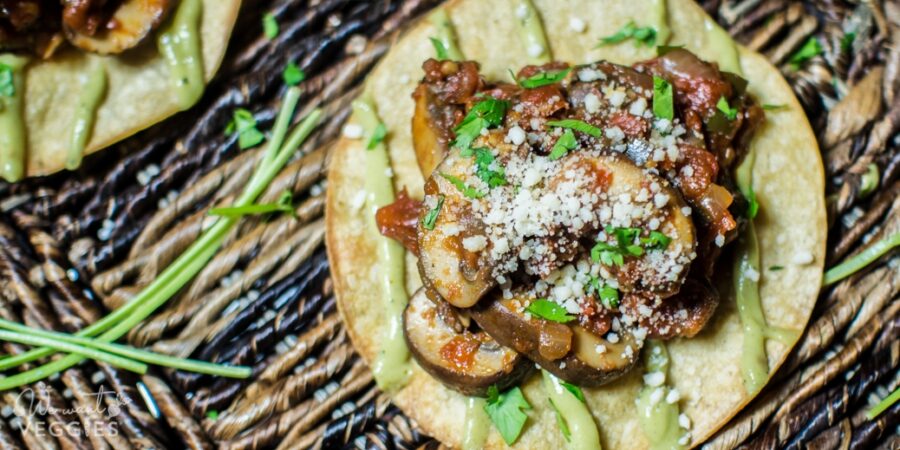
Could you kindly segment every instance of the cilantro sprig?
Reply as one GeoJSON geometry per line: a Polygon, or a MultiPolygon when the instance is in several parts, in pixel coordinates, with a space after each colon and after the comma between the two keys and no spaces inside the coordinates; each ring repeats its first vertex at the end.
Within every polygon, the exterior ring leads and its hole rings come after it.
{"type": "Polygon", "coordinates": [[[728,120],[736,120],[738,112],[738,108],[731,106],[726,98],[723,95],[718,101],[716,106],[718,110],[722,112],[728,120]]]}
{"type": "Polygon", "coordinates": [[[371,150],[375,149],[377,145],[383,141],[387,134],[387,129],[384,123],[379,122],[373,131],[369,141],[366,146],[367,150],[371,150]]]}
{"type": "Polygon", "coordinates": [[[522,79],[519,79],[513,76],[519,86],[528,89],[532,89],[557,83],[563,80],[571,71],[572,67],[561,70],[554,70],[538,73],[530,77],[522,79]]]}
{"type": "Polygon", "coordinates": [[[667,248],[671,242],[672,239],[661,232],[657,231],[650,231],[648,237],[641,237],[640,241],[644,246],[645,249],[650,250],[656,249],[663,250],[667,248]]]}
{"type": "Polygon", "coordinates": [[[595,292],[603,305],[608,309],[614,309],[618,307],[620,298],[618,290],[611,286],[603,284],[600,279],[593,276],[589,282],[589,292],[595,292]]]}
{"type": "Polygon", "coordinates": [[[584,121],[575,119],[566,119],[562,120],[556,120],[548,121],[547,125],[554,127],[558,127],[570,129],[583,133],[596,138],[600,138],[602,135],[602,130],[584,121]]]}
{"type": "Polygon", "coordinates": [[[440,175],[452,184],[466,197],[476,199],[484,197],[485,193],[482,192],[473,187],[466,185],[465,182],[458,177],[448,174],[444,173],[440,173],[440,175]]]}
{"type": "Polygon", "coordinates": [[[566,129],[562,135],[557,140],[548,156],[550,160],[556,160],[561,158],[567,154],[570,150],[574,150],[578,144],[574,134],[571,129],[566,129]]]}
{"type": "Polygon", "coordinates": [[[555,302],[545,299],[536,299],[525,310],[535,316],[558,323],[567,323],[575,319],[575,316],[569,314],[567,310],[555,302]]]}
{"type": "Polygon", "coordinates": [[[436,59],[440,61],[447,60],[449,59],[448,55],[448,51],[446,47],[443,42],[439,39],[434,37],[429,37],[430,40],[435,50],[436,59]]]}
{"type": "Polygon", "coordinates": [[[265,135],[257,129],[257,123],[252,113],[246,109],[238,108],[233,113],[233,118],[226,127],[225,134],[229,134],[238,133],[238,144],[240,149],[245,149],[256,146],[265,140],[265,135]]]}
{"type": "Polygon", "coordinates": [[[671,242],[671,238],[658,231],[651,231],[647,237],[640,237],[642,229],[630,227],[619,227],[615,228],[607,226],[606,233],[615,236],[615,244],[600,241],[595,244],[591,251],[592,260],[608,266],[623,266],[625,256],[641,256],[645,250],[664,250],[671,242]]]}
{"type": "Polygon", "coordinates": [[[454,130],[456,137],[452,145],[462,150],[468,149],[472,143],[481,133],[483,129],[494,127],[501,125],[505,116],[509,103],[508,101],[488,97],[475,104],[462,121],[454,130]]]}
{"type": "Polygon", "coordinates": [[[423,219],[423,226],[428,230],[433,230],[436,224],[437,219],[445,200],[445,195],[439,195],[438,200],[434,208],[433,208],[428,211],[423,219]]]}
{"type": "Polygon", "coordinates": [[[653,93],[652,108],[654,115],[658,118],[672,120],[674,117],[674,110],[673,89],[670,83],[664,79],[654,75],[653,80],[653,93]]]}
{"type": "Polygon", "coordinates": [[[822,53],[823,49],[817,38],[813,36],[808,39],[801,48],[796,51],[789,59],[789,62],[794,69],[795,70],[799,70],[800,66],[805,62],[822,53]]]}
{"type": "Polygon", "coordinates": [[[638,27],[634,21],[630,21],[613,35],[602,38],[598,47],[619,43],[632,38],[645,46],[651,47],[656,44],[657,30],[652,27],[638,27]]]}
{"type": "Polygon", "coordinates": [[[491,168],[495,160],[495,158],[489,148],[476,148],[464,153],[464,155],[473,154],[475,158],[476,170],[475,175],[487,184],[491,188],[506,185],[507,181],[505,177],[505,171],[501,166],[495,170],[491,168]]]}
{"type": "Polygon", "coordinates": [[[533,408],[524,397],[519,387],[515,387],[501,394],[496,386],[491,386],[488,390],[488,397],[484,409],[498,431],[508,445],[512,445],[520,435],[528,416],[523,411],[531,410],[533,408]]]}
{"type": "Polygon", "coordinates": [[[0,96],[11,97],[15,96],[16,90],[14,79],[13,68],[6,64],[0,63],[0,96]]]}
{"type": "Polygon", "coordinates": [[[306,74],[297,64],[293,62],[289,62],[286,66],[283,72],[283,80],[287,86],[295,86],[297,85],[306,79],[306,74]]]}
{"type": "Polygon", "coordinates": [[[263,28],[265,36],[270,40],[274,39],[279,33],[280,29],[274,14],[270,12],[271,13],[266,13],[263,17],[263,28]]]}

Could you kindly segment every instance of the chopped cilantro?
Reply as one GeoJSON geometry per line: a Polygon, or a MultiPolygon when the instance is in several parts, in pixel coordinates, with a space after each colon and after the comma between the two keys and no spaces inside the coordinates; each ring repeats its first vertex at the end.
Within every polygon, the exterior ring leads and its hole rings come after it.
{"type": "Polygon", "coordinates": [[[748,216],[751,220],[757,216],[759,208],[759,204],[756,198],[755,193],[752,186],[748,186],[747,198],[748,204],[748,208],[747,212],[748,216]]]}
{"type": "Polygon", "coordinates": [[[485,99],[475,104],[459,125],[454,130],[456,137],[452,145],[462,150],[469,148],[471,144],[481,133],[484,128],[488,128],[500,125],[502,122],[509,104],[507,101],[486,97],[485,99]]]}
{"type": "Polygon", "coordinates": [[[670,83],[661,77],[653,76],[653,93],[652,108],[654,115],[658,118],[672,120],[674,116],[673,89],[670,83]]]}
{"type": "Polygon", "coordinates": [[[620,299],[618,290],[608,285],[603,285],[597,289],[597,294],[602,304],[608,309],[616,309],[619,305],[619,299],[620,299]]]}
{"type": "Polygon", "coordinates": [[[783,270],[784,268],[783,266],[777,265],[772,265],[774,266],[770,266],[769,269],[771,271],[776,271],[783,270]]]}
{"type": "Polygon", "coordinates": [[[598,128],[581,120],[571,119],[566,119],[562,120],[547,121],[547,125],[557,127],[572,129],[597,138],[602,137],[602,131],[598,128]]]}
{"type": "Polygon", "coordinates": [[[846,32],[843,36],[840,42],[840,48],[844,51],[850,51],[854,42],[856,38],[856,32],[846,32]]]}
{"type": "Polygon", "coordinates": [[[555,413],[556,418],[558,426],[564,438],[569,443],[571,438],[571,433],[565,420],[558,408],[552,400],[553,399],[548,399],[555,413]]]}
{"type": "Polygon", "coordinates": [[[786,109],[788,108],[788,106],[784,104],[763,104],[762,106],[763,110],[770,111],[774,111],[786,109]]]}
{"type": "Polygon", "coordinates": [[[274,15],[270,12],[271,13],[266,13],[263,17],[263,27],[265,36],[269,39],[274,39],[278,35],[279,31],[279,26],[276,19],[274,15]]]}
{"type": "Polygon", "coordinates": [[[455,176],[448,174],[444,173],[440,173],[440,175],[456,187],[466,197],[475,199],[482,198],[485,194],[472,187],[467,185],[459,178],[455,176]]]}
{"type": "Polygon", "coordinates": [[[527,415],[522,410],[530,410],[531,406],[524,397],[519,387],[515,387],[501,394],[498,390],[496,386],[491,386],[488,390],[488,397],[484,409],[494,425],[505,441],[508,445],[512,445],[518,438],[527,419],[527,415]]]}
{"type": "Polygon", "coordinates": [[[563,70],[542,72],[534,75],[525,79],[517,79],[513,77],[520,86],[527,89],[531,89],[553,84],[562,81],[573,68],[568,68],[563,70]]]}
{"type": "Polygon", "coordinates": [[[818,40],[813,36],[808,39],[801,48],[797,51],[789,58],[789,62],[795,70],[799,70],[801,64],[814,57],[822,53],[823,49],[818,40]]]}
{"type": "Polygon", "coordinates": [[[723,96],[718,100],[717,105],[717,109],[723,113],[729,120],[735,120],[737,116],[738,110],[737,108],[732,108],[729,104],[728,100],[723,96]]]}
{"type": "Polygon", "coordinates": [[[591,251],[591,257],[593,261],[601,263],[608,266],[620,266],[624,265],[624,257],[617,247],[604,242],[597,242],[591,251]]]}
{"type": "Polygon", "coordinates": [[[610,36],[602,38],[598,47],[622,42],[628,39],[634,39],[643,45],[651,47],[655,45],[656,41],[657,31],[652,27],[638,27],[634,21],[629,21],[626,25],[621,28],[618,32],[610,36]]]}
{"type": "Polygon", "coordinates": [[[574,134],[571,129],[566,129],[562,136],[561,135],[554,145],[549,155],[549,160],[556,160],[566,155],[571,150],[575,149],[577,145],[577,141],[574,134]]]}
{"type": "Polygon", "coordinates": [[[237,108],[233,114],[233,118],[226,127],[226,134],[238,133],[238,144],[240,149],[245,149],[256,146],[265,140],[265,135],[256,128],[257,123],[251,112],[242,108],[237,108]]]}
{"type": "Polygon", "coordinates": [[[206,415],[207,418],[214,421],[218,419],[219,413],[217,410],[209,410],[206,415]]]}
{"type": "Polygon", "coordinates": [[[617,228],[607,227],[605,232],[616,237],[616,246],[602,241],[595,244],[591,251],[592,260],[608,266],[620,266],[624,265],[624,256],[641,256],[643,253],[643,247],[634,243],[641,231],[639,228],[631,228],[619,227],[617,228]]]}
{"type": "Polygon", "coordinates": [[[663,250],[667,248],[671,241],[671,238],[670,238],[661,232],[657,231],[650,231],[649,236],[645,238],[640,238],[641,242],[647,250],[656,249],[663,250]]]}
{"type": "Polygon", "coordinates": [[[7,97],[11,97],[15,95],[16,91],[14,80],[14,73],[12,67],[6,64],[0,63],[0,95],[7,97]]]}
{"type": "Polygon", "coordinates": [[[536,299],[525,309],[531,314],[544,319],[560,323],[566,323],[575,319],[575,316],[570,315],[567,310],[555,302],[545,299],[536,299]]]}
{"type": "Polygon", "coordinates": [[[657,49],[657,56],[663,56],[668,53],[674,50],[681,49],[682,49],[686,46],[682,45],[671,45],[673,46],[665,45],[660,45],[662,46],[657,46],[656,51],[657,49]]]}
{"type": "Polygon", "coordinates": [[[476,149],[471,149],[470,153],[474,152],[476,167],[475,174],[491,188],[508,184],[505,178],[505,172],[502,167],[498,167],[496,171],[490,168],[495,159],[490,149],[486,148],[478,148],[476,149]]]}
{"type": "Polygon", "coordinates": [[[301,82],[305,80],[306,76],[305,72],[298,67],[294,62],[289,62],[286,66],[283,72],[283,79],[286,85],[291,86],[296,86],[301,82]]]}
{"type": "Polygon", "coordinates": [[[445,199],[445,195],[439,195],[437,203],[434,208],[428,211],[423,219],[423,226],[428,230],[433,230],[434,228],[439,214],[445,199]]]}
{"type": "Polygon", "coordinates": [[[577,386],[573,384],[565,382],[566,381],[561,381],[561,385],[567,390],[573,394],[576,398],[582,402],[586,402],[585,397],[582,390],[577,386]]]}
{"type": "Polygon", "coordinates": [[[387,134],[387,128],[383,123],[379,123],[374,130],[367,145],[367,150],[371,150],[375,148],[379,144],[383,141],[387,134]]]}
{"type": "Polygon", "coordinates": [[[430,40],[435,50],[436,59],[441,61],[449,59],[448,56],[448,52],[446,47],[442,41],[434,37],[429,37],[430,40]]]}

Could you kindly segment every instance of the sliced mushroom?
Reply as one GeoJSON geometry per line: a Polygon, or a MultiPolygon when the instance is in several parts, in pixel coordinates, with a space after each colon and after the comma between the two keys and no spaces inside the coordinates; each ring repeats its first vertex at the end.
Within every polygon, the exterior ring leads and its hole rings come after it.
{"type": "Polygon", "coordinates": [[[520,299],[509,299],[499,298],[483,302],[469,311],[473,318],[483,330],[500,343],[522,353],[545,369],[562,379],[580,386],[597,387],[611,381],[627,372],[637,361],[641,345],[630,332],[617,332],[615,342],[595,335],[580,326],[552,322],[526,314],[520,299]],[[555,352],[561,336],[568,336],[568,350],[561,355],[555,352]],[[548,348],[548,342],[554,342],[554,348],[548,348]]]}
{"type": "Polygon", "coordinates": [[[441,126],[434,115],[435,101],[431,92],[426,84],[420,84],[414,93],[415,107],[412,123],[413,146],[417,157],[417,162],[424,177],[429,177],[433,171],[446,156],[449,143],[449,130],[441,126]]]}
{"type": "Polygon", "coordinates": [[[421,210],[418,230],[419,268],[423,279],[443,298],[452,305],[461,308],[471,307],[496,284],[493,274],[493,265],[489,256],[490,243],[485,234],[483,223],[475,217],[467,200],[462,192],[441,174],[460,174],[469,173],[470,158],[458,156],[459,152],[453,152],[441,164],[425,185],[425,206],[421,210]],[[425,218],[441,197],[443,201],[432,230],[425,228],[425,218]]]}
{"type": "Polygon", "coordinates": [[[146,39],[153,30],[157,28],[168,15],[173,5],[172,0],[124,0],[111,13],[96,5],[101,2],[81,1],[67,1],[63,14],[63,27],[68,40],[74,45],[84,50],[101,54],[117,54],[134,47],[146,39]]]}
{"type": "Polygon", "coordinates": [[[483,331],[468,331],[456,332],[442,320],[437,307],[425,294],[425,288],[422,288],[411,298],[404,314],[404,334],[412,354],[422,368],[445,385],[466,395],[484,396],[490,386],[495,385],[501,390],[517,384],[529,374],[533,366],[525,357],[509,348],[501,346],[483,331]]]}

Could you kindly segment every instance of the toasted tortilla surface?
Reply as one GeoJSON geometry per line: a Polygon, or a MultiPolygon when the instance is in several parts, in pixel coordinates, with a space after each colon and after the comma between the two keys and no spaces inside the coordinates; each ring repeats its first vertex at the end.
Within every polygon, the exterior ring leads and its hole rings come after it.
{"type": "MultiPolygon", "coordinates": [[[[119,55],[102,56],[84,52],[70,46],[47,60],[33,60],[26,70],[25,111],[28,144],[26,168],[28,176],[47,175],[63,169],[68,152],[72,126],[80,96],[79,81],[81,75],[87,73],[93,60],[102,59],[107,70],[108,82],[104,100],[98,109],[95,124],[84,154],[93,153],[171,116],[179,111],[176,91],[172,86],[167,65],[156,49],[156,35],[157,31],[138,47],[119,55]]],[[[202,0],[203,5],[200,31],[204,69],[207,81],[211,79],[221,63],[241,4],[241,0],[202,0]]]]}
{"type": "MultiPolygon", "coordinates": [[[[761,103],[787,105],[783,110],[767,113],[767,123],[756,133],[752,146],[757,155],[753,185],[762,209],[755,222],[760,241],[762,306],[769,324],[801,331],[806,325],[818,295],[825,255],[826,229],[823,168],[816,140],[800,104],[778,70],[759,54],[740,47],[741,66],[750,90],[761,103]],[[765,269],[775,265],[785,267],[778,272],[765,269]]],[[[375,247],[376,239],[357,197],[364,188],[365,141],[343,139],[334,148],[330,167],[327,208],[327,242],[339,308],[353,342],[367,362],[373,362],[386,324],[385,308],[376,279],[379,269],[375,247]]],[[[740,366],[743,335],[731,284],[731,261],[724,259],[719,262],[716,280],[723,301],[707,327],[697,337],[667,342],[671,358],[668,383],[681,393],[680,409],[692,420],[692,446],[704,441],[753,398],[744,390],[740,366]]],[[[436,33],[429,21],[421,21],[403,36],[370,75],[365,85],[389,131],[386,141],[390,153],[395,189],[407,188],[413,198],[423,198],[423,181],[413,151],[410,121],[415,107],[410,94],[423,75],[420,64],[434,53],[429,37],[436,33]]],[[[555,59],[575,64],[604,60],[625,64],[654,57],[656,48],[637,46],[632,40],[618,45],[595,48],[600,37],[612,35],[630,20],[640,23],[654,0],[608,0],[598,4],[577,0],[535,0],[555,59]],[[572,32],[568,22],[576,16],[588,25],[583,33],[572,32]]],[[[467,59],[477,60],[487,79],[508,80],[507,69],[518,70],[526,60],[526,51],[515,30],[515,1],[454,0],[444,5],[458,33],[458,42],[467,59]]],[[[438,383],[412,361],[413,373],[408,384],[393,395],[394,402],[429,434],[456,448],[462,443],[465,412],[464,397],[438,383]]],[[[642,371],[639,367],[617,381],[598,389],[585,389],[588,405],[599,428],[603,449],[641,449],[650,446],[638,424],[635,399],[642,384],[642,371]]],[[[668,45],[684,45],[705,60],[716,61],[716,45],[704,30],[714,22],[692,0],[668,0],[668,20],[673,33],[668,45]]],[[[523,385],[524,394],[534,409],[528,412],[529,419],[514,448],[564,448],[566,444],[537,375],[523,385]]],[[[783,363],[791,347],[772,340],[766,344],[771,373],[783,363]]],[[[407,289],[412,294],[421,283],[413,255],[406,254],[407,289]]],[[[507,447],[496,430],[491,429],[486,448],[507,447]]]]}

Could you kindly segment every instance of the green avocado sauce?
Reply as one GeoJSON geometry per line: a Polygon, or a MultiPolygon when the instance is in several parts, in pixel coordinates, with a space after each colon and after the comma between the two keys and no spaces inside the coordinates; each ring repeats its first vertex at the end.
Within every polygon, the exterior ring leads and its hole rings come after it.
{"type": "Polygon", "coordinates": [[[544,389],[548,396],[550,401],[561,417],[568,429],[569,441],[569,448],[575,450],[601,450],[599,432],[592,416],[586,405],[564,386],[559,379],[545,370],[542,370],[543,384],[544,389]]]}
{"type": "Polygon", "coordinates": [[[729,34],[714,21],[707,17],[704,21],[704,25],[706,36],[706,40],[712,52],[715,56],[714,60],[718,63],[721,70],[741,75],[742,71],[740,64],[740,58],[738,49],[735,43],[729,34]]]}
{"type": "Polygon", "coordinates": [[[525,47],[529,62],[532,64],[544,64],[552,61],[551,51],[538,13],[531,0],[519,0],[515,5],[515,14],[521,40],[525,47]]]}
{"type": "Polygon", "coordinates": [[[651,22],[656,32],[656,45],[662,45],[666,44],[671,36],[671,29],[668,22],[668,15],[667,0],[652,0],[652,6],[650,9],[650,14],[652,14],[651,22]]]}
{"type": "MultiPolygon", "coordinates": [[[[409,374],[409,352],[404,337],[402,316],[409,299],[404,284],[405,270],[404,257],[405,249],[396,241],[381,235],[376,226],[375,219],[376,211],[381,207],[393,202],[395,197],[391,178],[386,176],[386,172],[391,166],[386,145],[382,142],[378,142],[371,149],[365,149],[365,176],[366,208],[364,213],[369,223],[369,230],[375,237],[377,248],[380,296],[385,299],[384,312],[387,318],[388,326],[386,332],[380,339],[381,347],[372,366],[373,373],[378,385],[382,390],[391,391],[404,386],[409,374]]],[[[352,103],[354,120],[365,130],[364,135],[367,143],[381,122],[377,115],[373,102],[366,94],[352,103]]]]}
{"type": "Polygon", "coordinates": [[[94,63],[87,73],[83,75],[79,86],[80,94],[73,122],[69,147],[65,165],[68,170],[75,170],[81,163],[84,151],[88,142],[95,122],[96,112],[101,103],[107,87],[107,75],[104,65],[98,61],[94,63]]]}
{"type": "Polygon", "coordinates": [[[490,420],[485,410],[486,401],[482,398],[476,397],[468,397],[466,400],[466,413],[464,425],[464,433],[462,445],[462,450],[483,450],[490,427],[490,420]]]}
{"type": "MultiPolygon", "coordinates": [[[[686,430],[681,427],[679,423],[680,410],[677,402],[669,403],[668,398],[673,389],[665,385],[665,378],[663,384],[658,386],[645,385],[640,391],[636,403],[640,426],[648,439],[652,450],[663,450],[682,449],[687,447],[686,430]]],[[[647,341],[643,354],[645,365],[645,373],[666,377],[669,364],[669,357],[665,344],[657,341],[647,341]]]]}
{"type": "Polygon", "coordinates": [[[436,39],[440,41],[447,53],[448,60],[459,61],[464,60],[464,56],[458,46],[456,33],[447,13],[444,8],[437,8],[428,18],[437,31],[436,39]]]}
{"type": "Polygon", "coordinates": [[[24,117],[25,74],[24,70],[30,59],[26,57],[9,54],[0,54],[0,176],[10,182],[18,181],[24,176],[27,139],[24,117]]]}
{"type": "Polygon", "coordinates": [[[183,110],[187,109],[197,102],[202,95],[205,85],[205,81],[202,52],[200,40],[199,28],[202,16],[202,0],[182,0],[172,19],[161,29],[157,41],[158,48],[169,66],[172,83],[176,90],[179,106],[183,110]]]}

